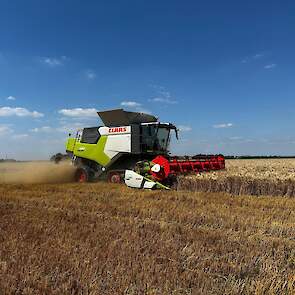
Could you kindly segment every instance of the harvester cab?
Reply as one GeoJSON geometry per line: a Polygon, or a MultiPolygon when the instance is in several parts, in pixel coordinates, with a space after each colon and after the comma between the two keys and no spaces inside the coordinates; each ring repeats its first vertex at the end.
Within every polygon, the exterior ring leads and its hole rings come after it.
{"type": "Polygon", "coordinates": [[[153,115],[136,112],[124,111],[122,108],[113,110],[97,112],[104,125],[95,127],[86,128],[78,130],[74,138],[69,138],[66,144],[66,151],[72,158],[73,164],[77,167],[76,172],[76,180],[80,182],[91,181],[102,179],[106,179],[110,182],[116,183],[125,182],[129,187],[144,188],[168,188],[177,174],[188,172],[199,172],[204,170],[219,169],[224,168],[224,157],[210,156],[201,160],[185,158],[171,157],[169,153],[171,134],[174,131],[178,139],[177,127],[170,123],[162,123],[153,115]]]}

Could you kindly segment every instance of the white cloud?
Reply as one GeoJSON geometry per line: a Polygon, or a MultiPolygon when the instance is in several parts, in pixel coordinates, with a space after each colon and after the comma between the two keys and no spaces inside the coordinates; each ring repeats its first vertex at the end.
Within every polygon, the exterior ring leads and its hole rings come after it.
{"type": "Polygon", "coordinates": [[[97,75],[96,74],[93,70],[87,70],[85,73],[86,78],[89,80],[94,80],[95,79],[97,75]]]}
{"type": "Polygon", "coordinates": [[[16,134],[12,136],[12,139],[16,139],[15,140],[27,138],[29,135],[27,134],[16,134]]]}
{"type": "Polygon", "coordinates": [[[44,116],[45,115],[41,113],[36,111],[29,111],[28,109],[20,107],[13,108],[9,107],[1,107],[0,110],[0,117],[7,117],[11,116],[24,117],[28,117],[39,118],[44,116]]]}
{"type": "Polygon", "coordinates": [[[48,126],[42,126],[44,127],[34,128],[29,131],[36,133],[40,132],[44,133],[48,133],[54,131],[54,129],[52,127],[48,126]]]}
{"type": "Polygon", "coordinates": [[[213,128],[229,128],[233,126],[233,124],[231,123],[221,123],[223,124],[219,124],[213,125],[213,128]]]}
{"type": "Polygon", "coordinates": [[[141,104],[137,102],[133,101],[123,101],[122,103],[121,101],[121,106],[123,106],[133,108],[141,107],[141,104]]]}
{"type": "Polygon", "coordinates": [[[4,125],[0,125],[0,136],[8,134],[13,132],[13,130],[8,126],[4,125]]]}
{"type": "Polygon", "coordinates": [[[253,59],[258,59],[264,57],[264,54],[262,53],[257,53],[259,54],[255,54],[253,57],[253,59]]]}
{"type": "Polygon", "coordinates": [[[79,129],[86,127],[85,124],[77,122],[63,122],[61,126],[57,127],[46,126],[38,127],[28,130],[33,133],[44,133],[42,134],[48,133],[46,134],[58,132],[64,133],[77,131],[79,129]]]}
{"type": "Polygon", "coordinates": [[[70,132],[74,132],[78,130],[79,129],[83,129],[85,126],[85,124],[78,122],[72,122],[70,123],[66,123],[61,126],[57,128],[56,129],[57,132],[67,133],[70,132]]]}
{"type": "Polygon", "coordinates": [[[6,125],[0,125],[0,136],[9,135],[9,139],[17,140],[19,139],[23,139],[29,136],[28,134],[13,134],[14,132],[15,131],[8,126],[6,125]]]}
{"type": "Polygon", "coordinates": [[[142,107],[142,104],[134,101],[122,101],[120,105],[127,108],[132,109],[137,112],[140,112],[149,114],[150,112],[150,111],[142,107]]]}
{"type": "Polygon", "coordinates": [[[168,104],[175,104],[179,103],[175,100],[170,99],[166,97],[156,97],[151,99],[148,101],[155,102],[156,102],[168,104]]]}
{"type": "Polygon", "coordinates": [[[187,132],[192,130],[192,127],[184,125],[180,125],[179,124],[178,129],[183,132],[187,132]]]}
{"type": "Polygon", "coordinates": [[[244,143],[251,143],[255,141],[252,139],[246,139],[245,138],[244,143]]]}
{"type": "Polygon", "coordinates": [[[44,57],[40,59],[42,63],[50,67],[55,67],[59,66],[64,65],[64,63],[68,58],[66,56],[62,56],[60,57],[44,57]]]}
{"type": "Polygon", "coordinates": [[[151,102],[167,104],[176,104],[179,102],[174,99],[170,98],[172,97],[170,92],[165,89],[165,87],[157,85],[149,85],[156,90],[157,94],[157,96],[151,99],[148,100],[151,102]]]}
{"type": "Polygon", "coordinates": [[[71,109],[62,109],[58,111],[58,113],[64,116],[69,117],[74,117],[78,118],[87,117],[97,117],[97,110],[94,108],[75,108],[71,109]]]}
{"type": "Polygon", "coordinates": [[[265,55],[264,53],[258,53],[252,56],[248,56],[246,57],[242,60],[242,63],[247,63],[252,61],[255,60],[263,58],[265,55]]]}
{"type": "Polygon", "coordinates": [[[171,96],[170,92],[164,89],[160,90],[159,89],[159,93],[163,96],[167,98],[171,98],[171,96]]]}
{"type": "Polygon", "coordinates": [[[9,96],[5,99],[10,101],[14,101],[17,99],[13,96],[9,96]]]}
{"type": "Polygon", "coordinates": [[[271,69],[276,67],[278,65],[274,63],[271,64],[266,65],[265,64],[264,69],[271,69]]]}

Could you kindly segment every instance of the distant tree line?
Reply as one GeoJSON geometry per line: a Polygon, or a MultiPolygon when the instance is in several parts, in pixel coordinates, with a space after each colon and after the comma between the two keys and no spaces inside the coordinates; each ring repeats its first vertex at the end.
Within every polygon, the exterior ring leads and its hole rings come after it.
{"type": "Polygon", "coordinates": [[[16,162],[16,160],[14,159],[0,159],[0,163],[3,162],[16,162]]]}
{"type": "Polygon", "coordinates": [[[55,162],[57,165],[60,161],[64,160],[67,160],[71,158],[71,157],[67,154],[58,153],[50,157],[50,161],[55,162]]]}

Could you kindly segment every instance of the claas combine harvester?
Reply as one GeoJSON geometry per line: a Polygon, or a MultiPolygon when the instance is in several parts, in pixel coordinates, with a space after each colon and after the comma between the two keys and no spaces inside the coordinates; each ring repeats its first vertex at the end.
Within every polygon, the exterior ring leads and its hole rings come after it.
{"type": "Polygon", "coordinates": [[[173,185],[180,174],[197,173],[214,170],[225,169],[225,161],[223,155],[202,155],[191,157],[171,157],[169,150],[171,133],[174,132],[178,140],[178,130],[172,123],[161,123],[155,116],[143,113],[124,111],[122,108],[113,110],[98,112],[98,114],[105,126],[86,128],[78,130],[74,138],[70,137],[66,144],[66,151],[72,157],[72,162],[76,167],[75,177],[78,182],[97,181],[95,180],[103,179],[113,183],[119,183],[124,182],[127,186],[135,188],[161,188],[168,189],[173,185]]]}

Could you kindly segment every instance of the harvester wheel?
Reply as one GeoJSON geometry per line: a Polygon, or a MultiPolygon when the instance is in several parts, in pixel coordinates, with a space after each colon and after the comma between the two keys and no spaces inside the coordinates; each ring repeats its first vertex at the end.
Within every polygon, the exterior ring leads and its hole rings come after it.
{"type": "Polygon", "coordinates": [[[122,182],[122,178],[120,173],[118,172],[110,172],[108,176],[108,181],[111,183],[120,183],[122,182]]]}
{"type": "Polygon", "coordinates": [[[75,175],[75,180],[78,182],[83,183],[89,181],[89,174],[88,169],[87,169],[83,167],[78,167],[80,168],[77,168],[75,175]]]}

